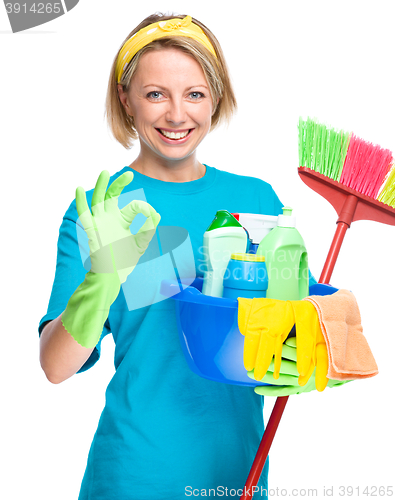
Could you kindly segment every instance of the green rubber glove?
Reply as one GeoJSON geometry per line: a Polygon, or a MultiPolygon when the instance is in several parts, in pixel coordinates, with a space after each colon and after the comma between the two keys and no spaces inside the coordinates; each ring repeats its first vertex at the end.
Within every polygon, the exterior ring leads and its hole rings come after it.
{"type": "Polygon", "coordinates": [[[98,178],[92,198],[92,213],[89,208],[83,188],[78,187],[76,191],[76,204],[79,220],[88,236],[91,262],[91,269],[86,275],[84,281],[77,289],[71,297],[61,318],[64,327],[81,346],[88,348],[94,348],[99,340],[111,305],[117,297],[122,283],[124,283],[149,245],[160,219],[160,215],[146,202],[139,200],[134,200],[122,209],[118,209],[118,198],[125,186],[133,180],[133,172],[126,172],[120,176],[107,188],[110,176],[108,171],[103,171],[98,178]],[[130,225],[139,212],[148,218],[135,236],[130,231],[130,225]]]}
{"type": "MultiPolygon", "coordinates": [[[[274,362],[272,361],[266,374],[261,381],[271,386],[257,386],[254,390],[257,394],[265,396],[287,396],[316,390],[315,369],[307,383],[303,387],[298,384],[299,374],[297,368],[296,338],[292,337],[287,339],[283,345],[280,375],[278,379],[273,378],[274,362]]],[[[329,379],[327,385],[330,388],[342,385],[349,381],[341,381],[329,379]]],[[[249,377],[255,380],[254,374],[254,370],[247,372],[249,377]]]]}

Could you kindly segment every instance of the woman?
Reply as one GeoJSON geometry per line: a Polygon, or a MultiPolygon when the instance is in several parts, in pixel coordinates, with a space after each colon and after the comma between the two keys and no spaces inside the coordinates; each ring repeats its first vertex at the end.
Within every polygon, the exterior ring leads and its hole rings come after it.
{"type": "MultiPolygon", "coordinates": [[[[159,235],[156,229],[179,228],[187,231],[192,250],[193,272],[203,276],[204,263],[202,250],[203,234],[218,209],[225,208],[230,211],[279,215],[282,205],[270,185],[259,179],[228,173],[198,162],[196,148],[211,129],[232,116],[236,103],[222,51],[214,36],[204,25],[188,16],[169,16],[154,15],[147,18],[127,37],[112,66],[107,97],[107,114],[114,137],[127,149],[138,137],[141,150],[135,161],[112,176],[103,171],[94,190],[86,193],[80,188],[65,215],[60,230],[56,273],[47,313],[40,321],[40,358],[43,369],[51,382],[58,383],[91,367],[99,359],[101,339],[111,331],[115,342],[115,373],[106,390],[106,401],[90,451],[79,499],[177,499],[208,494],[229,497],[240,496],[263,432],[263,399],[250,388],[217,383],[199,377],[189,370],[178,341],[174,302],[147,291],[146,283],[157,277],[159,235]],[[78,229],[82,225],[89,238],[90,265],[80,256],[78,229]],[[148,218],[139,232],[131,236],[129,226],[140,212],[148,218]],[[132,202],[120,209],[116,203],[121,192],[132,202]]],[[[266,464],[254,497],[266,498],[268,464],[266,464]]],[[[184,261],[178,270],[180,277],[188,277],[190,265],[184,261]]]]}

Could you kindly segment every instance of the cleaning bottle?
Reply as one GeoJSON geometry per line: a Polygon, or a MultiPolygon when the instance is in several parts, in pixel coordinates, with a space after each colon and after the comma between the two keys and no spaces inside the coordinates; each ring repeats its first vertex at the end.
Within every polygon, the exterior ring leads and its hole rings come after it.
{"type": "Polygon", "coordinates": [[[245,253],[247,245],[247,234],[242,225],[226,210],[218,210],[215,217],[203,235],[203,252],[206,265],[202,290],[202,294],[218,297],[223,297],[223,278],[232,253],[245,253]]]}
{"type": "Polygon", "coordinates": [[[231,257],[224,275],[223,284],[223,297],[235,299],[239,297],[250,298],[265,298],[268,284],[268,279],[264,256],[259,256],[249,253],[232,253],[231,257]]]}
{"type": "Polygon", "coordinates": [[[273,229],[264,237],[260,243],[257,251],[257,255],[263,255],[265,258],[269,281],[266,297],[269,298],[283,300],[301,300],[309,295],[309,282],[308,257],[304,242],[302,237],[296,228],[296,221],[293,215],[291,207],[283,207],[283,214],[278,216],[277,226],[273,229]]]}
{"type": "Polygon", "coordinates": [[[245,213],[231,213],[243,226],[248,232],[249,237],[251,241],[247,253],[255,254],[260,242],[273,228],[277,226],[277,216],[273,216],[261,214],[245,213]]]}

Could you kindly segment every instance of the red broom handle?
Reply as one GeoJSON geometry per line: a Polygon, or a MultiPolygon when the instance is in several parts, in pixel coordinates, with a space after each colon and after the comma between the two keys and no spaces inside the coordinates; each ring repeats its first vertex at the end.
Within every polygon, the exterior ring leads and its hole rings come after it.
{"type": "Polygon", "coordinates": [[[331,246],[324,265],[319,281],[319,283],[329,284],[330,279],[332,275],[335,264],[346,232],[349,227],[349,225],[344,222],[338,222],[335,234],[333,238],[331,246]]]}
{"type": "Polygon", "coordinates": [[[336,231],[321,274],[319,281],[319,283],[329,284],[330,279],[332,275],[345,234],[352,222],[358,202],[358,198],[354,195],[349,194],[344,203],[338,219],[336,231]]]}
{"type": "Polygon", "coordinates": [[[253,497],[254,491],[260,477],[270,449],[273,440],[287,402],[290,396],[284,396],[282,397],[277,397],[276,402],[274,406],[257,452],[244,488],[243,493],[239,500],[246,500],[253,497]]]}
{"type": "MultiPolygon", "coordinates": [[[[249,474],[240,500],[245,500],[252,498],[261,474],[277,429],[289,397],[288,395],[282,397],[278,397],[274,406],[249,474]]],[[[358,198],[354,195],[349,194],[345,201],[338,219],[336,231],[321,274],[319,283],[329,284],[330,279],[346,232],[351,225],[358,202],[358,198]]]]}

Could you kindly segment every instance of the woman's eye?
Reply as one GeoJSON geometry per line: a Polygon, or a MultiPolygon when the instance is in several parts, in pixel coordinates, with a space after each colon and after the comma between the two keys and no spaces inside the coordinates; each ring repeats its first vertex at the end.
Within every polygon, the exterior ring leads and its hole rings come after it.
{"type": "Polygon", "coordinates": [[[205,97],[203,93],[201,92],[191,92],[190,95],[191,98],[195,100],[198,99],[204,98],[205,97]]]}
{"type": "Polygon", "coordinates": [[[147,95],[148,98],[151,98],[155,100],[159,99],[161,96],[162,95],[161,92],[157,91],[151,91],[153,92],[149,92],[147,95]]]}

